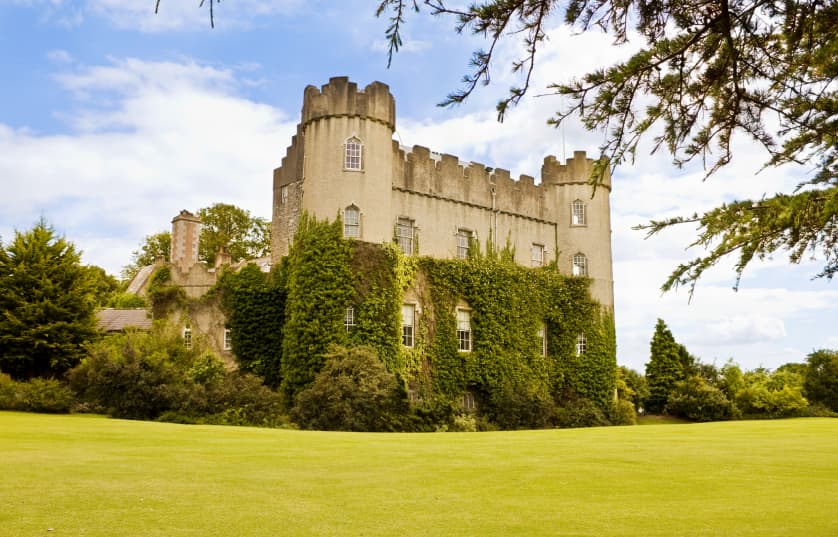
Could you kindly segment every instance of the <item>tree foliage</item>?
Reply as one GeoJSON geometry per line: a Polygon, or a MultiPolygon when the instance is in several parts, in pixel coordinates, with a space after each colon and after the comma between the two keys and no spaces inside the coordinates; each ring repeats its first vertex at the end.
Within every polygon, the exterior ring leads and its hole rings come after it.
{"type": "Polygon", "coordinates": [[[13,240],[6,245],[0,244],[0,369],[16,379],[59,376],[79,362],[84,352],[83,346],[96,335],[95,318],[97,283],[90,268],[80,264],[80,254],[72,243],[60,236],[42,219],[30,230],[23,232],[17,231],[13,240]]]}
{"type": "Polygon", "coordinates": [[[833,411],[838,413],[838,351],[822,349],[811,353],[807,357],[808,367],[805,374],[804,385],[806,396],[811,402],[821,404],[833,411]]]}
{"type": "MultiPolygon", "coordinates": [[[[548,121],[557,126],[578,114],[586,128],[608,133],[601,148],[613,167],[634,159],[641,140],[652,138],[652,150],[666,149],[678,168],[697,158],[710,175],[731,162],[734,135],[743,135],[768,150],[767,167],[800,162],[815,171],[795,191],[728,203],[701,214],[652,222],[644,227],[650,235],[676,224],[698,224],[698,236],[693,244],[709,250],[677,268],[663,285],[665,291],[685,284],[692,289],[704,271],[729,255],[737,255],[737,281],[751,260],[787,250],[794,264],[809,254],[822,254],[825,263],[819,275],[830,278],[838,271],[838,103],[838,3],[813,0],[677,0],[666,2],[595,0],[481,0],[461,9],[448,7],[443,0],[378,0],[377,16],[388,15],[389,61],[402,44],[400,32],[410,11],[425,6],[434,15],[455,17],[457,32],[470,32],[489,40],[489,49],[475,51],[462,89],[450,94],[442,104],[462,103],[479,85],[490,83],[490,67],[497,62],[497,45],[506,39],[519,40],[523,54],[512,60],[511,69],[521,79],[497,105],[499,120],[529,91],[538,52],[548,38],[548,25],[560,18],[578,33],[603,30],[613,36],[615,45],[638,39],[642,47],[624,62],[597,68],[575,80],[558,81],[548,87],[568,104],[548,121]]],[[[603,170],[596,169],[592,181],[603,170]]]]}
{"type": "Polygon", "coordinates": [[[142,267],[152,265],[159,259],[166,261],[170,261],[171,241],[171,232],[166,231],[146,236],[141,244],[139,249],[133,252],[131,262],[122,269],[121,277],[125,280],[130,280],[142,267]]]}
{"type": "Polygon", "coordinates": [[[670,393],[678,381],[684,380],[685,376],[683,368],[681,347],[675,340],[672,334],[662,319],[658,319],[650,346],[650,360],[646,365],[646,376],[649,393],[645,407],[648,412],[659,413],[665,409],[670,393]]]}
{"type": "Polygon", "coordinates": [[[217,253],[223,248],[231,257],[233,262],[262,257],[268,254],[270,250],[271,234],[270,223],[263,218],[252,216],[249,211],[230,204],[217,203],[212,206],[200,209],[196,215],[202,220],[201,234],[199,241],[199,258],[209,265],[214,264],[217,253]]]}

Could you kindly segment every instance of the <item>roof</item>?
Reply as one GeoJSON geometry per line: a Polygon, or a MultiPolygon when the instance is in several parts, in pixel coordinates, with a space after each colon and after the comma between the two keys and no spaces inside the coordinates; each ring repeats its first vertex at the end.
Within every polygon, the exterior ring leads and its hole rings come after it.
{"type": "Polygon", "coordinates": [[[143,330],[151,330],[152,322],[149,309],[144,308],[120,309],[114,308],[108,308],[97,311],[97,325],[102,331],[111,332],[121,331],[127,328],[135,328],[143,330]]]}

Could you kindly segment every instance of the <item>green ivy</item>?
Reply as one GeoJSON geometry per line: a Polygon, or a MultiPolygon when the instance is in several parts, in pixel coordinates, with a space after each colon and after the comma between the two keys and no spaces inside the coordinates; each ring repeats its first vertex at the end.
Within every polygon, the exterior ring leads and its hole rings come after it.
{"type": "Polygon", "coordinates": [[[164,317],[176,308],[183,305],[186,301],[186,294],[182,287],[175,285],[171,283],[171,272],[169,268],[164,266],[159,268],[151,275],[149,285],[147,289],[147,296],[151,305],[153,319],[159,319],[164,317]]]}

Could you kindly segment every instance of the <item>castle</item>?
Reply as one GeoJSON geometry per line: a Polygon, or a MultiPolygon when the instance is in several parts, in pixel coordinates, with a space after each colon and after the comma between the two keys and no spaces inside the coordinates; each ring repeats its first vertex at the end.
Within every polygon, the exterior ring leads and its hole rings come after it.
{"type": "MultiPolygon", "coordinates": [[[[565,275],[588,277],[590,294],[609,319],[614,310],[610,233],[610,177],[606,171],[594,187],[589,180],[595,162],[578,151],[563,165],[553,156],[545,157],[539,183],[526,174],[514,181],[507,170],[491,168],[417,146],[408,149],[395,141],[395,101],[387,85],[375,81],[361,90],[345,77],[335,77],[319,89],[311,85],[305,88],[301,119],[279,168],[273,172],[272,258],[254,260],[265,273],[287,256],[303,213],[326,221],[341,217],[344,237],[370,244],[396,243],[406,255],[441,259],[468,258],[470,249],[491,247],[513,252],[515,263],[528,267],[547,267],[565,275]]],[[[157,268],[167,265],[171,284],[182,289],[186,297],[199,298],[212,289],[229,257],[220,252],[213,268],[200,264],[197,251],[202,222],[190,212],[183,211],[172,220],[171,261],[140,270],[128,290],[144,295],[157,268]]],[[[229,323],[217,305],[194,300],[178,313],[184,328],[184,339],[190,342],[194,334],[204,338],[234,368],[229,323]]],[[[533,337],[540,340],[538,355],[553,357],[566,367],[578,367],[572,356],[583,358],[590,339],[582,325],[564,326],[554,319],[533,328],[533,337]],[[548,350],[547,338],[557,338],[548,350]]],[[[434,324],[430,299],[416,289],[407,288],[395,311],[401,310],[401,341],[395,332],[383,339],[413,350],[417,338],[426,337],[415,331],[422,319],[434,324]]],[[[454,331],[454,355],[475,349],[471,328],[472,306],[460,296],[444,315],[451,315],[454,331]]],[[[599,333],[601,366],[607,378],[614,368],[613,335],[599,333]]],[[[348,333],[356,325],[357,305],[347,304],[343,322],[348,333]]],[[[563,302],[561,307],[569,312],[575,307],[573,302],[563,302]]],[[[586,327],[597,332],[596,321],[588,320],[586,327]]]]}
{"type": "Polygon", "coordinates": [[[375,81],[361,90],[346,77],[335,77],[319,89],[309,85],[305,90],[300,123],[280,167],[273,171],[272,260],[276,264],[287,252],[303,210],[321,219],[343,218],[345,236],[377,244],[396,240],[405,253],[442,258],[466,257],[470,244],[491,242],[494,247],[504,247],[509,242],[515,253],[515,261],[524,266],[542,266],[553,262],[561,273],[591,277],[591,296],[606,308],[614,308],[609,197],[611,184],[607,171],[593,191],[589,180],[594,162],[578,151],[563,165],[553,155],[544,158],[539,185],[527,174],[514,181],[508,171],[460,161],[456,156],[436,153],[422,146],[405,147],[393,140],[396,124],[395,101],[387,85],[375,81]]]}

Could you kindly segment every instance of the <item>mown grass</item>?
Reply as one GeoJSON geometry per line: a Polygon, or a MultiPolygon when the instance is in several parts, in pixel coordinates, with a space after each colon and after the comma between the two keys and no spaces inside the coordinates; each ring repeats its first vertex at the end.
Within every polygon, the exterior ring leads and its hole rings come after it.
{"type": "Polygon", "coordinates": [[[480,433],[398,434],[331,433],[136,422],[91,417],[0,413],[0,534],[12,536],[84,536],[279,535],[370,536],[393,535],[440,536],[635,535],[639,536],[742,535],[765,536],[838,536],[838,419],[808,419],[589,429],[480,433]]]}

